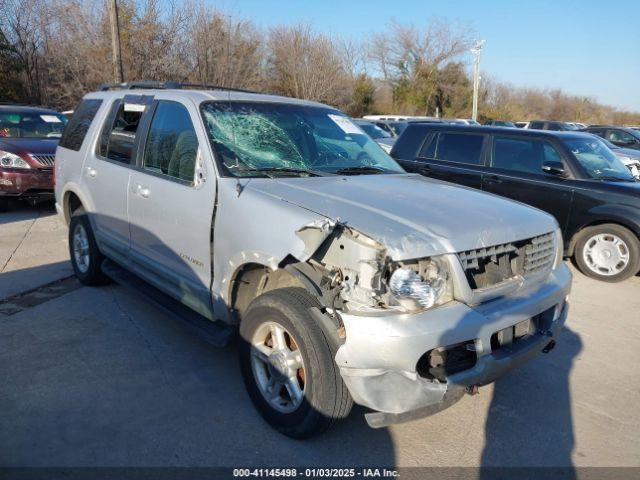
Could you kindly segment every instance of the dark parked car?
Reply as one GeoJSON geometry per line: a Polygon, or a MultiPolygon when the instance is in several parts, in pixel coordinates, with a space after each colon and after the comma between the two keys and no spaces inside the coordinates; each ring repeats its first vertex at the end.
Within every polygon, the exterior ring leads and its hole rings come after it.
{"type": "Polygon", "coordinates": [[[68,118],[54,111],[37,107],[6,105],[0,105],[0,210],[6,208],[9,197],[26,199],[34,202],[45,199],[53,199],[54,178],[53,173],[55,150],[68,118]]]}
{"type": "Polygon", "coordinates": [[[362,119],[355,119],[354,122],[358,126],[377,143],[381,146],[386,153],[389,153],[395,140],[395,137],[387,131],[379,127],[376,122],[362,119]]]}
{"type": "Polygon", "coordinates": [[[579,129],[576,125],[566,122],[555,121],[539,120],[534,120],[529,122],[528,126],[524,127],[527,129],[547,130],[558,131],[574,131],[579,129]]]}
{"type": "Polygon", "coordinates": [[[483,125],[490,126],[506,127],[511,128],[517,128],[516,124],[514,122],[508,121],[493,120],[489,120],[483,125]]]}
{"type": "Polygon", "coordinates": [[[581,271],[589,276],[611,282],[619,281],[635,275],[640,269],[640,182],[636,181],[625,166],[601,140],[592,135],[578,132],[562,132],[513,129],[494,127],[468,127],[414,123],[397,139],[391,154],[406,170],[439,179],[464,185],[517,200],[553,214],[561,227],[565,243],[565,256],[574,258],[581,271]]]}
{"type": "Polygon", "coordinates": [[[597,135],[620,147],[632,149],[636,150],[640,150],[640,131],[632,128],[601,125],[587,127],[584,131],[597,135]]]}

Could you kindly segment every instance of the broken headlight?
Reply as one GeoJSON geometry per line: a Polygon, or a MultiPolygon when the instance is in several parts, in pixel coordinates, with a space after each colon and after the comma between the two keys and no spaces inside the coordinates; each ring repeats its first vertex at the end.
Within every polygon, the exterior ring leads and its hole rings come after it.
{"type": "Polygon", "coordinates": [[[415,262],[404,262],[395,266],[388,280],[389,296],[389,307],[398,307],[403,310],[414,312],[423,310],[449,302],[453,299],[453,292],[451,275],[448,263],[444,258],[433,257],[415,262]]]}

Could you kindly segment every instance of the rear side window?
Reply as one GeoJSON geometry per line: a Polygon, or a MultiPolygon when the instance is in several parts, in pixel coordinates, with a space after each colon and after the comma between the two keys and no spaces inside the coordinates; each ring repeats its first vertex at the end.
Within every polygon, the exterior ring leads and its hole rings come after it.
{"type": "Polygon", "coordinates": [[[495,136],[493,143],[492,167],[507,170],[539,175],[543,174],[542,166],[544,162],[551,161],[562,161],[561,157],[555,148],[550,144],[544,141],[533,139],[502,137],[495,136]]]}
{"type": "Polygon", "coordinates": [[[105,124],[101,137],[99,148],[99,155],[115,161],[125,163],[130,163],[135,143],[136,135],[140,121],[145,110],[145,106],[140,104],[132,103],[123,101],[115,103],[110,114],[105,124]]]}
{"type": "Polygon", "coordinates": [[[160,101],[153,117],[147,139],[144,156],[144,169],[182,180],[192,182],[194,178],[196,159],[198,148],[198,141],[194,127],[187,109],[179,103],[170,101],[160,101]]]}
{"type": "Polygon", "coordinates": [[[535,121],[531,122],[530,121],[529,128],[532,129],[543,129],[544,125],[544,122],[540,122],[535,121]]]}
{"type": "Polygon", "coordinates": [[[399,159],[412,160],[417,156],[420,148],[428,132],[428,130],[422,126],[418,125],[409,125],[401,136],[397,139],[392,150],[392,156],[399,159]]]}
{"type": "Polygon", "coordinates": [[[436,159],[459,163],[475,164],[477,165],[481,164],[482,148],[484,136],[482,135],[451,133],[439,133],[435,156],[436,159]]]}
{"type": "Polygon", "coordinates": [[[88,130],[96,114],[102,103],[102,100],[96,99],[85,99],[79,104],[66,127],[60,141],[59,146],[76,151],[79,151],[88,130]]]}

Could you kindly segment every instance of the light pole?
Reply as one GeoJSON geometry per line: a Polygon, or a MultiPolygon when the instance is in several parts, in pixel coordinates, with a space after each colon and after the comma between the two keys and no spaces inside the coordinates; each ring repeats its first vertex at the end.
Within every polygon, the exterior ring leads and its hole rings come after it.
{"type": "Polygon", "coordinates": [[[471,50],[475,57],[474,71],[473,86],[473,96],[472,119],[477,122],[478,99],[478,95],[480,76],[480,56],[482,48],[486,40],[477,40],[471,50]]]}
{"type": "Polygon", "coordinates": [[[109,12],[112,42],[112,58],[114,78],[116,82],[124,83],[124,78],[122,64],[119,24],[117,0],[109,0],[109,12]]]}

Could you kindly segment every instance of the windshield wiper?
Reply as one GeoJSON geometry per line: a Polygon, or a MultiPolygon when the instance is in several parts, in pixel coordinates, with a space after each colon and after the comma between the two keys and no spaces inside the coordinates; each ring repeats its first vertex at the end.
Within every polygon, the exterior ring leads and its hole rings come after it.
{"type": "Polygon", "coordinates": [[[380,167],[373,166],[364,165],[358,166],[346,167],[336,170],[336,174],[349,175],[368,174],[369,173],[375,174],[386,173],[389,171],[380,167]]]}
{"type": "Polygon", "coordinates": [[[273,178],[276,177],[271,173],[284,173],[301,174],[305,174],[316,177],[321,176],[326,176],[329,174],[327,173],[314,170],[301,169],[293,167],[266,167],[262,168],[258,168],[244,169],[238,170],[239,172],[248,173],[254,172],[258,173],[262,173],[273,178]]]}

